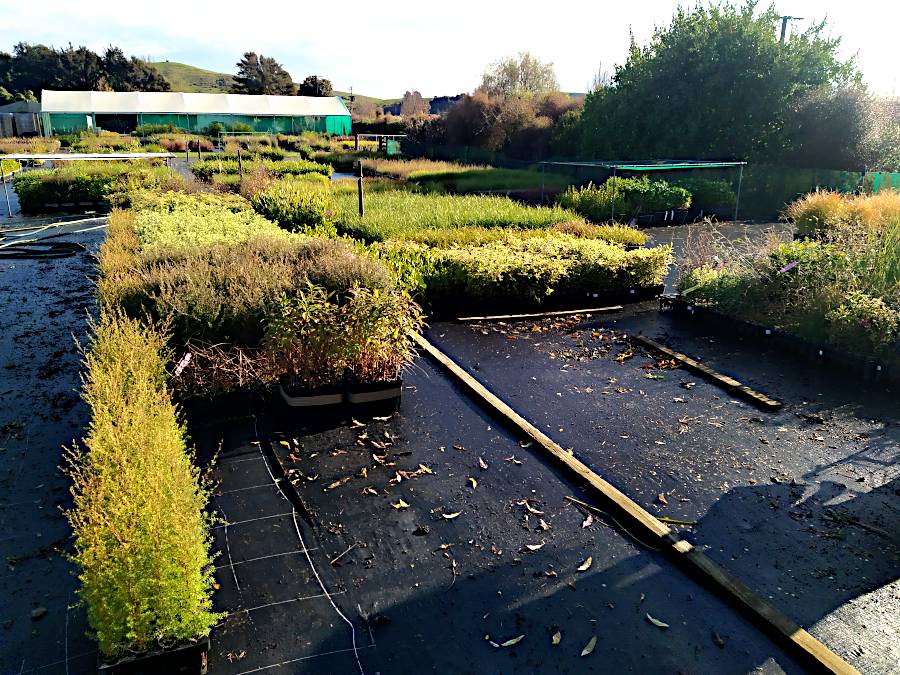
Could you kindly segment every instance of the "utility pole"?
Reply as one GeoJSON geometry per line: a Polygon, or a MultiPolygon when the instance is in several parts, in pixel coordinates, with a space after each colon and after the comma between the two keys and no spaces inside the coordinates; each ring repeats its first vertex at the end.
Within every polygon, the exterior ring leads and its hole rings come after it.
{"type": "Polygon", "coordinates": [[[783,43],[786,41],[787,34],[787,30],[788,22],[794,20],[803,20],[803,17],[788,16],[786,15],[780,17],[782,23],[781,27],[780,42],[783,43]]]}

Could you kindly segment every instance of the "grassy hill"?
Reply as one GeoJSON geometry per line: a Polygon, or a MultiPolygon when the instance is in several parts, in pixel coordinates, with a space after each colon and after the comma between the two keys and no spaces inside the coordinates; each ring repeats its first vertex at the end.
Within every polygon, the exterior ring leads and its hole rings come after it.
{"type": "Polygon", "coordinates": [[[233,75],[212,71],[185,64],[172,61],[162,61],[151,64],[170,82],[172,91],[208,93],[225,93],[233,82],[233,75]],[[216,83],[220,80],[224,80],[225,86],[221,87],[216,83]]]}

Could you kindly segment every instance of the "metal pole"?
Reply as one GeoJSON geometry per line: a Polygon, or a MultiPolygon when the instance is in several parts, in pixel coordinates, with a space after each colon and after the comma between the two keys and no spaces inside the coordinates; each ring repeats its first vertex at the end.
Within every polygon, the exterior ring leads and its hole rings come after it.
{"type": "Polygon", "coordinates": [[[543,205],[545,201],[545,169],[546,163],[541,161],[541,204],[543,205]]]}
{"type": "Polygon", "coordinates": [[[738,213],[741,191],[742,184],[743,164],[741,164],[739,172],[739,179],[738,188],[736,196],[736,201],[734,213],[734,221],[737,221],[738,217],[738,213]]]}
{"type": "Polygon", "coordinates": [[[239,174],[239,175],[243,176],[242,161],[242,156],[240,144],[238,144],[237,152],[238,156],[239,174]]]}
{"type": "Polygon", "coordinates": [[[365,212],[364,206],[363,189],[363,163],[361,159],[359,162],[358,189],[358,203],[359,217],[363,219],[365,212]]]}
{"type": "Polygon", "coordinates": [[[355,152],[359,152],[359,134],[355,134],[354,136],[355,142],[355,146],[354,148],[355,152]]]}
{"type": "Polygon", "coordinates": [[[616,195],[615,190],[616,182],[615,184],[616,174],[616,169],[614,166],[612,177],[613,182],[613,186],[611,201],[611,222],[615,222],[614,213],[614,208],[616,195]]]}
{"type": "Polygon", "coordinates": [[[8,213],[8,218],[12,219],[11,207],[7,184],[6,179],[5,171],[2,165],[2,160],[0,160],[0,180],[2,180],[6,201],[8,213]]]}

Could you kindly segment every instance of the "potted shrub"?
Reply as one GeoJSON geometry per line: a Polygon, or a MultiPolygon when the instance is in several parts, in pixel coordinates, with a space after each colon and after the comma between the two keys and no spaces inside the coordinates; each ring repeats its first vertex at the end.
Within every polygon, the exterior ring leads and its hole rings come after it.
{"type": "Polygon", "coordinates": [[[209,529],[214,520],[207,510],[209,491],[186,444],[185,432],[166,385],[166,335],[138,322],[108,313],[101,315],[85,357],[86,372],[83,397],[91,411],[91,421],[82,445],[67,451],[67,470],[72,482],[73,508],[66,512],[75,537],[73,558],[79,569],[79,594],[100,652],[99,672],[108,674],[171,673],[205,674],[210,630],[222,615],[212,611],[213,567],[209,529]]]}
{"type": "Polygon", "coordinates": [[[411,334],[422,330],[423,316],[419,307],[405,293],[354,288],[350,292],[350,297],[345,306],[347,332],[350,337],[350,350],[346,391],[347,400],[350,404],[357,405],[399,400],[402,388],[401,370],[411,360],[415,350],[411,334]]]}
{"type": "Polygon", "coordinates": [[[282,398],[290,407],[311,407],[337,405],[343,402],[343,379],[348,359],[347,354],[350,337],[341,320],[341,307],[335,300],[334,294],[310,282],[305,289],[293,297],[281,296],[273,316],[268,323],[264,346],[281,376],[278,387],[282,398]]]}

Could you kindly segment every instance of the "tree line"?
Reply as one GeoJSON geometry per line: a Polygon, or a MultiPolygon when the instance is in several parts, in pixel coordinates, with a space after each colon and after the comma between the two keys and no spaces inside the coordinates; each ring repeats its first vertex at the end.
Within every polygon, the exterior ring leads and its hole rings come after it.
{"type": "Polygon", "coordinates": [[[754,0],[739,5],[727,2],[678,9],[668,25],[659,27],[646,45],[638,45],[633,37],[626,61],[612,73],[600,72],[584,99],[559,93],[552,64],[544,63],[526,52],[490,65],[477,89],[441,116],[406,120],[407,131],[422,141],[475,146],[529,160],[551,157],[602,160],[675,159],[739,159],[759,163],[854,170],[878,168],[900,170],[900,103],[869,93],[854,60],[839,58],[840,39],[829,37],[822,21],[782,42],[778,35],[779,15],[773,6],[761,11],[754,0]]]}

